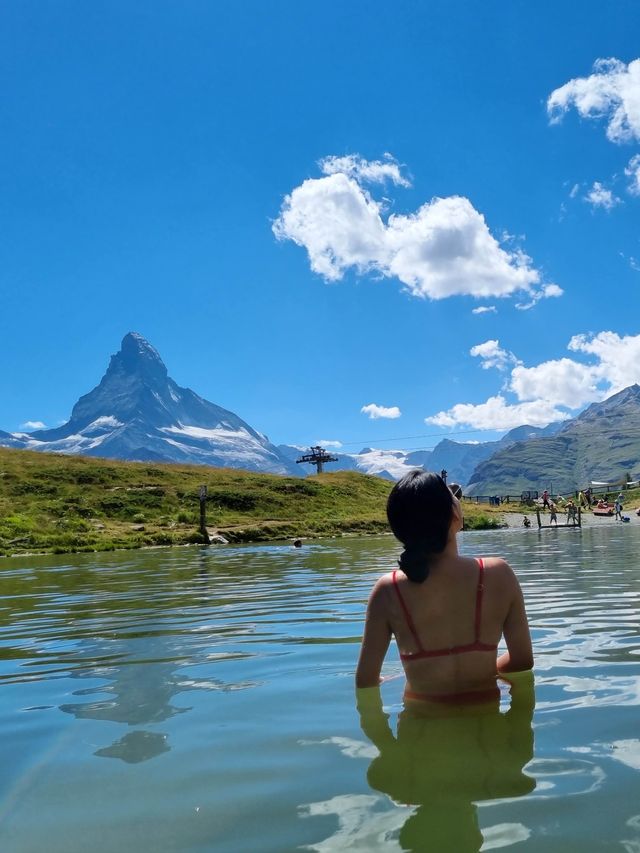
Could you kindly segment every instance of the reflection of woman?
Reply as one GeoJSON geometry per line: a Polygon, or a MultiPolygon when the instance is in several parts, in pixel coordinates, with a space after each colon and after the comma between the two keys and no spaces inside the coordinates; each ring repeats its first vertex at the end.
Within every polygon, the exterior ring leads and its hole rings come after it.
{"type": "Polygon", "coordinates": [[[498,696],[496,674],[531,669],[533,662],[530,635],[520,586],[512,570],[504,560],[497,558],[476,559],[459,556],[455,536],[462,527],[462,514],[459,502],[438,475],[416,470],[407,475],[395,485],[389,496],[387,514],[392,531],[406,547],[399,561],[400,570],[384,575],[374,586],[368,605],[364,636],[356,673],[356,686],[367,687],[379,684],[381,667],[392,635],[396,638],[407,679],[405,698],[410,701],[461,702],[492,701],[498,696]],[[497,644],[503,634],[508,650],[496,660],[497,644]]]}
{"type": "Polygon", "coordinates": [[[534,789],[535,781],[523,772],[523,767],[533,756],[533,735],[531,725],[534,706],[533,676],[528,673],[513,677],[511,707],[502,715],[497,707],[466,708],[440,716],[419,715],[412,707],[400,713],[397,732],[394,736],[382,708],[379,689],[358,691],[358,706],[362,730],[381,752],[370,764],[367,776],[370,786],[404,804],[418,806],[400,831],[400,843],[403,850],[467,853],[480,850],[483,840],[478,824],[474,801],[521,796],[534,789]]]}

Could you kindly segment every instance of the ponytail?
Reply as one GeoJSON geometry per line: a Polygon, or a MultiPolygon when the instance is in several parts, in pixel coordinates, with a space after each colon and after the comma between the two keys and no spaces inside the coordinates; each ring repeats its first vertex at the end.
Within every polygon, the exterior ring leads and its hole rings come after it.
{"type": "Polygon", "coordinates": [[[430,568],[429,563],[430,554],[422,546],[415,545],[411,546],[407,546],[398,559],[398,564],[409,580],[415,583],[423,583],[428,577],[430,568]]]}

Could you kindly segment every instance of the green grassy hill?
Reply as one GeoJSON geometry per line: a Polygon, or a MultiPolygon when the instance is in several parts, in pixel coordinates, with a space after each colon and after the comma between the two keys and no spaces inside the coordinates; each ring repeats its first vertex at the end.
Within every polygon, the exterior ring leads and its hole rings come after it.
{"type": "Polygon", "coordinates": [[[207,527],[219,530],[230,542],[337,533],[342,531],[365,532],[386,530],[384,506],[391,484],[377,478],[343,472],[305,479],[288,478],[229,469],[125,462],[47,454],[0,448],[0,553],[52,551],[103,550],[200,542],[198,489],[202,483],[208,486],[207,527]]]}
{"type": "MultiPolygon", "coordinates": [[[[353,472],[336,472],[301,479],[251,473],[235,469],[125,462],[0,448],[0,555],[49,552],[94,551],[202,542],[199,532],[199,486],[208,486],[207,528],[217,530],[231,542],[258,541],[304,537],[387,532],[385,505],[392,483],[382,479],[353,472]]],[[[471,527],[496,526],[496,522],[470,507],[466,522],[471,527]]]]}

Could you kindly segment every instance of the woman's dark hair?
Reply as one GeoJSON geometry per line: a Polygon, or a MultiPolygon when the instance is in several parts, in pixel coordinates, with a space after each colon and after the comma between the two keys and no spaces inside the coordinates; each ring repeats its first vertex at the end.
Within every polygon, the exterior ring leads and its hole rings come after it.
{"type": "Polygon", "coordinates": [[[421,583],[428,577],[430,558],[443,551],[447,543],[453,508],[453,495],[440,475],[418,469],[412,471],[395,484],[389,496],[387,504],[387,517],[393,533],[405,548],[398,562],[402,570],[412,582],[421,583]]]}

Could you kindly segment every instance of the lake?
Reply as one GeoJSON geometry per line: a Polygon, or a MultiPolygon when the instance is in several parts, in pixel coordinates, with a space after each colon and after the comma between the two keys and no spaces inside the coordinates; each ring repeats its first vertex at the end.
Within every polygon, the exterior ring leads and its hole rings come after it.
{"type": "Polygon", "coordinates": [[[356,706],[353,678],[367,595],[375,577],[392,567],[399,548],[391,537],[314,541],[297,550],[286,545],[172,549],[0,560],[0,849],[5,853],[144,853],[224,851],[452,850],[456,853],[512,847],[537,851],[640,850],[640,527],[603,522],[603,526],[571,530],[468,532],[459,538],[464,553],[506,556],[521,577],[531,624],[536,662],[535,693],[525,684],[502,689],[501,713],[467,713],[425,720],[403,712],[401,666],[393,645],[383,673],[391,678],[356,706]]]}

